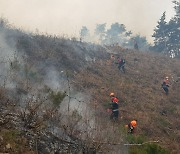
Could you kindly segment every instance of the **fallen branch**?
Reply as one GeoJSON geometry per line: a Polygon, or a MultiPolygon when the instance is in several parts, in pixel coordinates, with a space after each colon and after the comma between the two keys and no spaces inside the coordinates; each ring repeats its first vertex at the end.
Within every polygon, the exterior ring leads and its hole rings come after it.
{"type": "Polygon", "coordinates": [[[139,146],[150,143],[159,143],[159,141],[147,141],[149,142],[145,142],[140,144],[123,144],[126,146],[139,146]]]}
{"type": "Polygon", "coordinates": [[[105,142],[93,141],[94,143],[105,144],[114,145],[118,145],[131,146],[138,146],[150,143],[159,143],[159,141],[149,141],[139,144],[129,144],[115,143],[105,142]]]}

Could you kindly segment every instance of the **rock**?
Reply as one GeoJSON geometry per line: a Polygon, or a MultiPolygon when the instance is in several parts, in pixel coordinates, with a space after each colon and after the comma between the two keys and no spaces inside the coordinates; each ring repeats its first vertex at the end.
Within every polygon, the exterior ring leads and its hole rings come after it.
{"type": "Polygon", "coordinates": [[[0,141],[3,141],[3,137],[1,135],[0,137],[0,141]]]}
{"type": "Polygon", "coordinates": [[[11,147],[12,146],[8,143],[6,146],[7,149],[10,149],[11,147]]]}

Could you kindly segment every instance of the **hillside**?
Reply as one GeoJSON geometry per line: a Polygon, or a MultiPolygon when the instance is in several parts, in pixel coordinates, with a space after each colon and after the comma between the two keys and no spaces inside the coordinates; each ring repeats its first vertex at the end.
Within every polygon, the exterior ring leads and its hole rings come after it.
{"type": "Polygon", "coordinates": [[[140,150],[130,146],[124,146],[125,143],[133,143],[137,139],[136,143],[143,143],[147,141],[159,141],[158,144],[163,148],[168,149],[172,153],[178,153],[180,136],[179,125],[179,119],[180,87],[178,79],[180,75],[180,63],[179,59],[171,59],[167,57],[153,53],[133,51],[116,46],[110,47],[103,47],[99,45],[81,42],[74,40],[40,34],[29,34],[8,26],[1,22],[0,29],[0,45],[1,59],[0,64],[1,68],[0,73],[0,98],[1,103],[0,136],[0,152],[21,153],[96,153],[130,153],[134,150],[140,150]],[[106,111],[110,99],[108,94],[113,91],[118,97],[120,101],[120,115],[118,123],[110,122],[109,115],[106,111]],[[128,136],[123,126],[133,119],[138,119],[138,128],[135,136],[128,136]],[[126,59],[126,74],[121,73],[112,59],[111,55],[122,57],[126,59]],[[170,76],[170,93],[167,97],[161,88],[161,83],[165,76],[170,76]]]}
{"type": "Polygon", "coordinates": [[[179,59],[170,59],[161,55],[156,54],[154,53],[140,52],[119,48],[121,47],[109,47],[116,57],[123,57],[127,60],[126,69],[127,72],[124,74],[118,70],[117,66],[106,61],[102,61],[100,65],[98,62],[92,66],[88,70],[84,70],[78,74],[76,79],[79,81],[76,86],[81,90],[81,86],[82,87],[91,92],[93,100],[97,102],[98,109],[101,113],[101,117],[106,117],[106,106],[109,99],[109,93],[114,91],[120,100],[120,114],[121,118],[119,121],[120,125],[127,124],[130,120],[134,119],[138,119],[138,134],[144,135],[148,137],[148,140],[159,140],[160,144],[164,146],[169,148],[172,153],[177,153],[179,146],[179,138],[180,133],[178,124],[179,120],[179,116],[180,107],[179,109],[180,97],[179,93],[180,91],[180,84],[178,78],[180,74],[180,63],[179,59]],[[161,87],[162,82],[165,76],[170,76],[170,93],[167,97],[161,87]]]}

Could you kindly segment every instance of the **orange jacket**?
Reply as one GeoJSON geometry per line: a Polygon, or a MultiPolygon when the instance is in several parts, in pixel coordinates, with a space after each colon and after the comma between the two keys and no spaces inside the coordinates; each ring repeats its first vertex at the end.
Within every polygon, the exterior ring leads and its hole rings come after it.
{"type": "Polygon", "coordinates": [[[167,86],[169,82],[169,80],[165,79],[166,80],[162,81],[166,83],[167,86]]]}
{"type": "Polygon", "coordinates": [[[117,97],[113,97],[111,98],[112,102],[114,102],[118,104],[119,101],[117,97]]]}

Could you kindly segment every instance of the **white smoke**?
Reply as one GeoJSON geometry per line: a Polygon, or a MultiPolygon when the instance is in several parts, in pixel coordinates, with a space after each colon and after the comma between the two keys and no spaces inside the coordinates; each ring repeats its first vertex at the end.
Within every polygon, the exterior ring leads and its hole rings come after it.
{"type": "Polygon", "coordinates": [[[66,78],[62,78],[65,76],[64,72],[60,71],[62,72],[58,72],[55,67],[47,67],[46,70],[46,76],[43,78],[45,78],[44,80],[44,84],[48,86],[50,88],[55,91],[66,91],[68,87],[67,86],[67,82],[66,78]]]}
{"type": "Polygon", "coordinates": [[[85,25],[92,31],[97,23],[106,23],[109,25],[115,22],[119,22],[125,24],[127,28],[133,31],[133,33],[144,35],[148,38],[148,40],[152,41],[151,37],[153,30],[161,16],[164,11],[168,12],[167,13],[167,19],[170,19],[174,14],[173,4],[172,4],[171,0],[150,0],[152,1],[138,0],[135,1],[131,0],[90,0],[52,0],[54,1],[46,0],[30,0],[32,1],[24,0],[0,0],[0,15],[3,15],[7,18],[18,27],[22,27],[27,30],[34,31],[38,29],[42,32],[46,32],[56,34],[66,34],[70,37],[77,36],[78,38],[79,34],[80,28],[85,25]]]}
{"type": "Polygon", "coordinates": [[[15,52],[15,48],[10,47],[8,44],[6,38],[5,40],[6,35],[4,31],[1,30],[0,37],[0,69],[1,67],[0,72],[0,80],[1,86],[6,86],[10,88],[10,87],[14,87],[14,84],[13,83],[9,81],[10,65],[11,63],[14,59],[15,52]]]}

